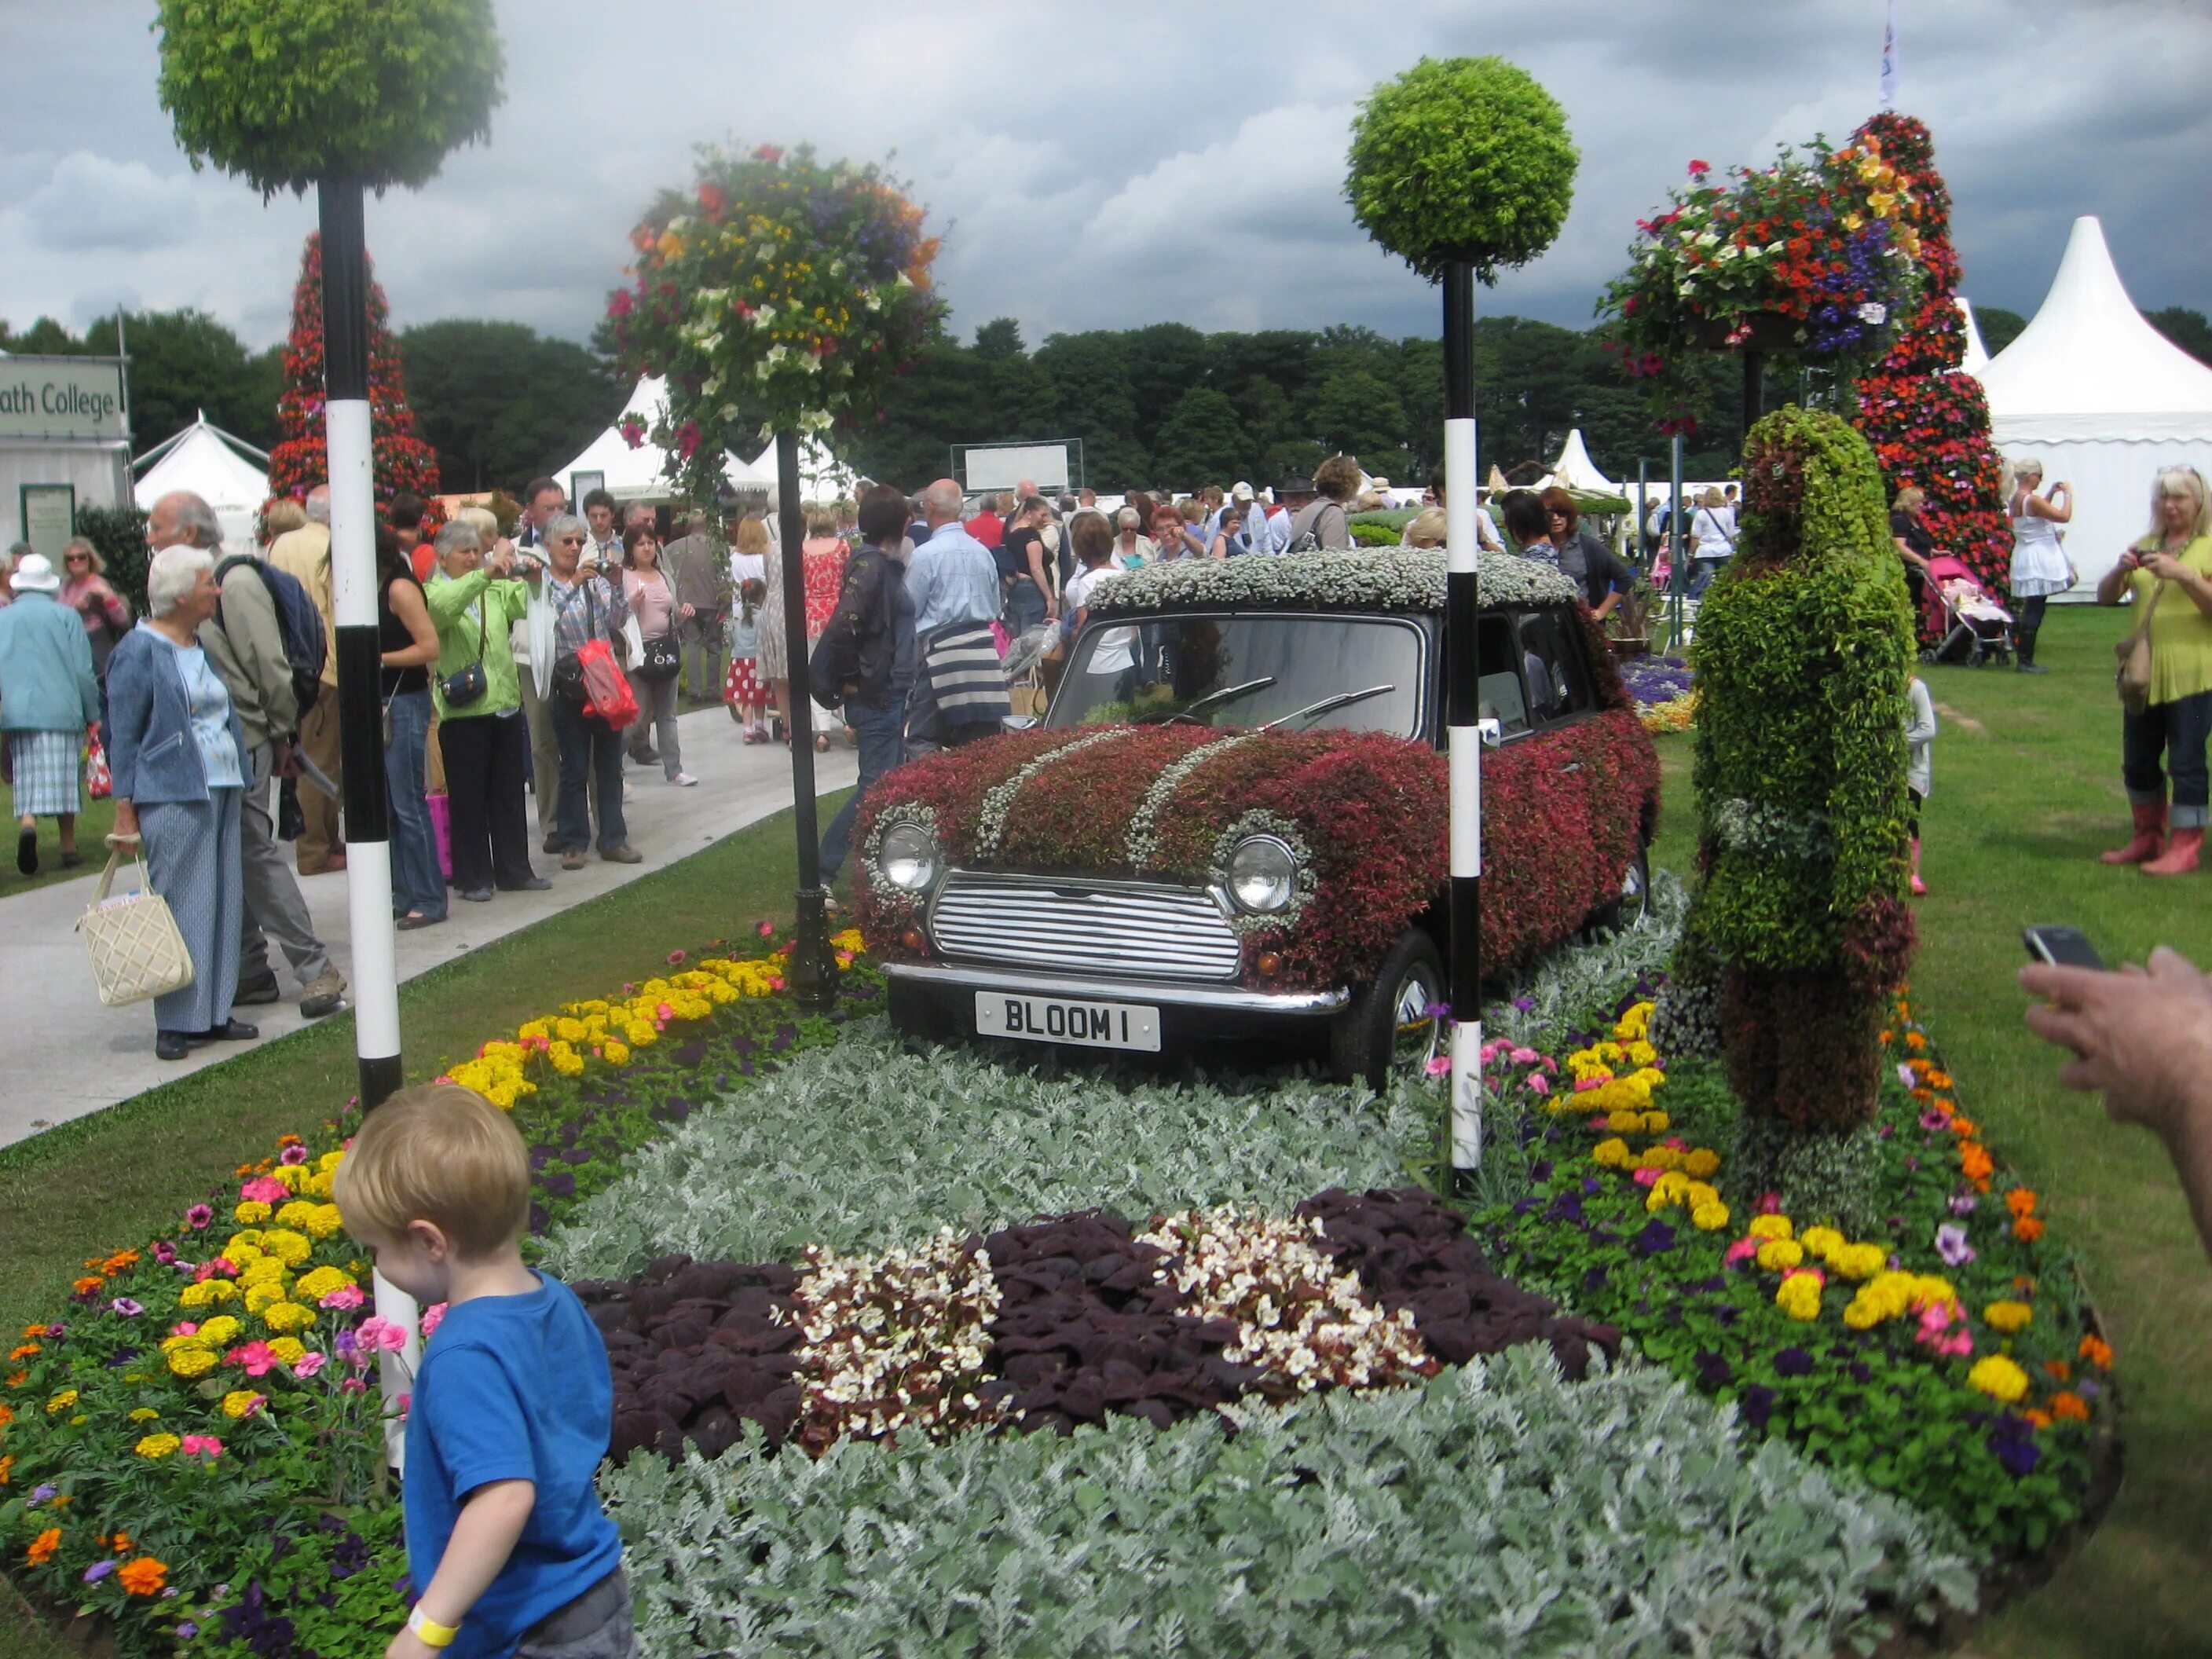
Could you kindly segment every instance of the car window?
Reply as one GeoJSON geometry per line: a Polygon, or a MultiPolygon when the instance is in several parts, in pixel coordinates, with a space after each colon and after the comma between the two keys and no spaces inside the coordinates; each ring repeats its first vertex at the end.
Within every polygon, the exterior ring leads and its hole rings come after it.
{"type": "Polygon", "coordinates": [[[1528,707],[1520,673],[1515,665],[1520,657],[1510,624],[1503,616],[1487,615],[1480,618],[1478,628],[1478,718],[1498,720],[1501,737],[1508,737],[1530,730],[1528,707]]]}
{"type": "Polygon", "coordinates": [[[1522,668],[1531,714],[1538,723],[1556,721],[1585,711],[1592,706],[1591,690],[1579,654],[1565,636],[1559,612],[1547,611],[1527,614],[1517,619],[1522,668]]]}

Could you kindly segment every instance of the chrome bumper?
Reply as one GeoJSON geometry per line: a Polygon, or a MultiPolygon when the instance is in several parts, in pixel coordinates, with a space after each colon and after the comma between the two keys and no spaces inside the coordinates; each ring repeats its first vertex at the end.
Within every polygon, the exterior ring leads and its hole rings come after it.
{"type": "Polygon", "coordinates": [[[1080,999],[1100,999],[1219,1012],[1294,1016],[1331,1014],[1346,1006],[1352,996],[1348,989],[1273,993],[1194,983],[1048,975],[1029,971],[965,963],[920,963],[886,962],[880,968],[888,979],[924,985],[1080,999]]]}

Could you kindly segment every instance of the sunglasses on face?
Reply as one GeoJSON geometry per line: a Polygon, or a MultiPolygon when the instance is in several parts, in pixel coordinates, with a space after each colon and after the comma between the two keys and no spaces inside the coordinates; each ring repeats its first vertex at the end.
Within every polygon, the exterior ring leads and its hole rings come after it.
{"type": "Polygon", "coordinates": [[[90,561],[88,556],[74,554],[66,556],[65,563],[72,565],[80,564],[89,564],[90,561]]]}

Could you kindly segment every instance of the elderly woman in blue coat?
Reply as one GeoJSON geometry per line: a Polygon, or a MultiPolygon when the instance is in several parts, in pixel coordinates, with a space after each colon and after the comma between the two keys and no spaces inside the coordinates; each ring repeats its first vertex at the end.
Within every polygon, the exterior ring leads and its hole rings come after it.
{"type": "Polygon", "coordinates": [[[43,555],[21,556],[14,574],[15,602],[0,610],[0,732],[4,732],[19,830],[16,863],[24,876],[35,874],[39,866],[37,820],[43,816],[58,818],[63,867],[82,864],[76,841],[85,734],[100,721],[99,695],[90,647],[76,611],[56,600],[62,581],[43,555]]]}
{"type": "Polygon", "coordinates": [[[155,999],[156,1053],[163,1060],[183,1060],[198,1042],[256,1038],[258,1030],[230,1017],[239,966],[242,903],[240,817],[247,763],[240,725],[222,678],[197,643],[197,630],[220,604],[210,553],[185,544],[157,551],[149,566],[149,617],[118,644],[109,659],[107,744],[115,801],[115,843],[143,846],[152,890],[167,901],[190,952],[196,974],[191,984],[155,999]]]}

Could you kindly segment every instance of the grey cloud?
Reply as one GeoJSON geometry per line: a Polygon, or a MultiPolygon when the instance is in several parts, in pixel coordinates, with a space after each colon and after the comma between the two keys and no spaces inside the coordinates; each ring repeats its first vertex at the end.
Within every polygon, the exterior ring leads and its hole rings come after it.
{"type": "Polygon", "coordinates": [[[70,153],[54,165],[50,179],[22,204],[22,216],[34,238],[46,248],[69,252],[109,249],[142,251],[168,247],[188,240],[198,223],[194,185],[188,174],[158,175],[143,160],[118,161],[82,149],[70,153]]]}

